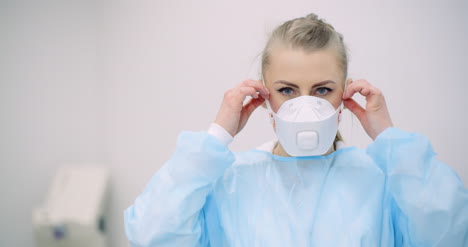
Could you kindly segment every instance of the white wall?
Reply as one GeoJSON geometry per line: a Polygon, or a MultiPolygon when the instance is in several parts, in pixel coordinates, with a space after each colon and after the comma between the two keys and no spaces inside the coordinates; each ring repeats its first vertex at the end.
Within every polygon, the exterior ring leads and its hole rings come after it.
{"type": "Polygon", "coordinates": [[[77,1],[66,3],[62,1],[46,4],[40,1],[0,1],[0,193],[1,197],[0,210],[0,246],[17,246],[26,247],[33,246],[31,219],[31,210],[40,203],[58,166],[66,162],[106,161],[103,150],[104,144],[105,115],[103,83],[97,79],[98,60],[96,43],[98,31],[96,24],[99,10],[94,1],[77,1]]]}
{"type": "MultiPolygon", "coordinates": [[[[127,246],[123,228],[122,213],[142,190],[147,181],[173,152],[177,135],[183,130],[204,130],[214,118],[225,90],[247,78],[258,79],[258,56],[270,31],[281,22],[313,12],[329,21],[343,34],[350,50],[350,76],[355,79],[366,78],[385,93],[395,125],[405,130],[422,132],[431,139],[440,159],[453,167],[467,184],[468,174],[463,155],[468,126],[465,67],[468,54],[467,3],[462,1],[429,2],[400,0],[385,4],[370,0],[357,3],[324,1],[290,1],[286,2],[250,1],[223,3],[219,1],[131,1],[89,1],[28,2],[0,2],[0,109],[1,113],[0,144],[0,192],[2,196],[0,231],[0,246],[33,246],[30,218],[32,208],[40,203],[58,166],[64,162],[97,161],[109,166],[112,172],[112,185],[109,229],[112,247],[127,246]]],[[[260,109],[230,147],[236,151],[251,148],[273,137],[265,112],[260,109]]],[[[342,129],[349,144],[365,147],[370,141],[360,127],[357,119],[347,115],[342,129]]]]}

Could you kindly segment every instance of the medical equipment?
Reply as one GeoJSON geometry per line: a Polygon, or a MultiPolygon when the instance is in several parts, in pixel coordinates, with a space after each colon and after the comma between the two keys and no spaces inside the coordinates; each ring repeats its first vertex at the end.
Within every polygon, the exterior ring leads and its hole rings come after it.
{"type": "Polygon", "coordinates": [[[109,173],[107,169],[101,166],[91,165],[76,165],[72,166],[64,166],[59,169],[51,185],[44,203],[33,211],[33,219],[35,239],[38,247],[102,247],[106,246],[106,223],[105,210],[106,208],[109,173]]]}
{"type": "Polygon", "coordinates": [[[330,149],[337,134],[338,129],[339,117],[341,113],[341,108],[335,109],[333,105],[325,99],[313,96],[300,96],[286,101],[281,105],[277,113],[274,113],[270,105],[269,100],[266,100],[267,108],[275,122],[276,134],[280,143],[288,154],[292,156],[306,156],[323,155],[330,149]]]}
{"type": "Polygon", "coordinates": [[[126,235],[133,246],[209,246],[224,247],[266,246],[270,247],[299,246],[355,247],[374,246],[386,247],[405,246],[468,246],[468,193],[459,177],[449,166],[437,160],[429,140],[421,134],[405,132],[395,128],[388,128],[380,134],[368,148],[345,147],[328,155],[304,157],[284,157],[256,149],[232,153],[225,144],[206,132],[183,132],[178,138],[176,151],[157,173],[151,178],[146,187],[124,214],[126,235]]]}

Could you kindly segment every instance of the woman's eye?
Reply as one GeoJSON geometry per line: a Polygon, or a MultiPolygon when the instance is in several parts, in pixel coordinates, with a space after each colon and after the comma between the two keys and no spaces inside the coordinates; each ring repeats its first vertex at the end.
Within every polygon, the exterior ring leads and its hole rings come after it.
{"type": "Polygon", "coordinates": [[[285,95],[288,96],[294,93],[293,89],[289,87],[286,87],[282,88],[276,91],[280,92],[285,95]]]}
{"type": "Polygon", "coordinates": [[[318,93],[316,94],[323,95],[327,95],[330,91],[331,93],[332,89],[325,87],[320,87],[322,88],[318,88],[316,92],[318,93]]]}

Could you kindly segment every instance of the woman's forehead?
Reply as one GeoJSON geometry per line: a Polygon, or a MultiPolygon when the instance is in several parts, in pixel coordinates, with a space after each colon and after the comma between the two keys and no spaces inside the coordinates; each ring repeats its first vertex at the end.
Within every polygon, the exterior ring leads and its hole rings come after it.
{"type": "Polygon", "coordinates": [[[287,81],[299,84],[311,84],[321,82],[327,80],[331,80],[337,82],[337,83],[341,81],[343,72],[339,65],[337,57],[335,52],[331,50],[320,50],[308,53],[298,49],[284,49],[279,48],[272,51],[269,65],[266,72],[266,78],[269,83],[279,80],[287,81]]]}

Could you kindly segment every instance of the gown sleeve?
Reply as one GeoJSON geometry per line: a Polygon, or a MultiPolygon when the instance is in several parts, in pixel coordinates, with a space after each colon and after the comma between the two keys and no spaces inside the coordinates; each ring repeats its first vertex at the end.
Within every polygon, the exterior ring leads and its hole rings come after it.
{"type": "Polygon", "coordinates": [[[393,225],[395,246],[468,246],[468,191],[461,180],[452,168],[436,159],[433,149],[429,140],[421,134],[413,133],[408,133],[392,127],[383,131],[367,149],[368,154],[373,158],[386,174],[386,201],[392,205],[387,205],[391,210],[391,220],[393,225]]]}
{"type": "Polygon", "coordinates": [[[234,154],[221,142],[215,137],[205,132],[182,132],[178,137],[176,150],[171,157],[151,179],[142,193],[136,199],[132,205],[124,211],[125,231],[132,247],[173,246],[209,246],[205,221],[206,208],[204,206],[214,183],[234,161],[234,154]]]}

